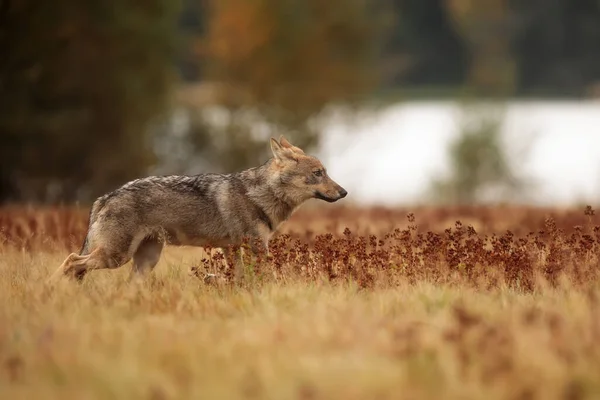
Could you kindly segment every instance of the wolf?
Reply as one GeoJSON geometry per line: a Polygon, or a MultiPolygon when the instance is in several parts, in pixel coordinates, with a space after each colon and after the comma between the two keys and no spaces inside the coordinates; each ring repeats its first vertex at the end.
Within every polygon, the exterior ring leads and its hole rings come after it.
{"type": "Polygon", "coordinates": [[[134,259],[130,277],[144,276],[156,266],[165,245],[221,248],[227,260],[235,259],[233,270],[235,279],[239,280],[243,272],[241,263],[240,248],[246,239],[252,252],[268,251],[269,239],[282,223],[287,220],[300,205],[313,198],[333,203],[347,196],[348,192],[330,178],[321,161],[305,152],[281,136],[279,141],[270,137],[271,157],[262,165],[235,173],[225,174],[209,173],[194,175],[151,176],[131,181],[111,192],[100,197],[94,202],[90,212],[88,230],[79,254],[71,253],[49,279],[53,281],[65,276],[81,281],[90,270],[115,269],[134,259]]]}

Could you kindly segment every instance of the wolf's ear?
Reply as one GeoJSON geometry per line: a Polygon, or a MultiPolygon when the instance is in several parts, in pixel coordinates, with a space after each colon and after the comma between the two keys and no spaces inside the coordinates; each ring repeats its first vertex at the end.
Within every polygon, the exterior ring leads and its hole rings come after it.
{"type": "Polygon", "coordinates": [[[297,160],[297,158],[294,154],[293,148],[285,148],[279,141],[278,143],[276,139],[272,138],[270,140],[271,149],[276,162],[280,162],[285,159],[290,160],[297,160]]]}
{"type": "Polygon", "coordinates": [[[279,141],[282,147],[289,149],[295,153],[304,154],[304,151],[301,149],[297,147],[292,145],[282,134],[279,141]]]}
{"type": "Polygon", "coordinates": [[[292,148],[293,147],[289,141],[282,135],[281,134],[279,141],[282,147],[288,148],[292,148]]]}
{"type": "Polygon", "coordinates": [[[280,143],[276,141],[276,139],[272,138],[270,140],[270,144],[272,152],[274,157],[277,161],[281,161],[284,156],[284,149],[280,143]]]}

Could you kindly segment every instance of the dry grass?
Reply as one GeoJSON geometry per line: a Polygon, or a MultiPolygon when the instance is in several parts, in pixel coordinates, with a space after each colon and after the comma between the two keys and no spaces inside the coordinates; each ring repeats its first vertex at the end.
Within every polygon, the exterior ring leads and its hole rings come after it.
{"type": "Polygon", "coordinates": [[[546,219],[549,211],[515,213],[508,219],[504,211],[472,211],[475,228],[453,222],[440,229],[433,227],[438,210],[416,211],[416,222],[402,211],[372,210],[361,212],[308,210],[274,241],[274,265],[263,263],[253,266],[247,287],[235,287],[224,281],[212,286],[187,274],[189,266],[218,271],[221,267],[199,249],[168,248],[152,276],[144,283],[127,284],[128,265],[116,271],[92,271],[82,285],[67,283],[51,289],[43,283],[68,254],[65,248],[78,247],[80,238],[66,227],[85,225],[85,209],[72,214],[65,210],[55,226],[56,239],[39,228],[47,214],[11,209],[0,215],[4,232],[0,268],[0,399],[75,398],[169,399],[174,398],[367,399],[591,399],[600,397],[600,289],[598,282],[600,239],[591,210],[554,213],[555,219],[546,219]],[[7,234],[26,218],[33,220],[25,240],[7,234]],[[514,233],[501,232],[508,223],[514,233]],[[332,236],[318,234],[329,227],[332,236]],[[575,229],[569,221],[578,221],[575,229]]]}

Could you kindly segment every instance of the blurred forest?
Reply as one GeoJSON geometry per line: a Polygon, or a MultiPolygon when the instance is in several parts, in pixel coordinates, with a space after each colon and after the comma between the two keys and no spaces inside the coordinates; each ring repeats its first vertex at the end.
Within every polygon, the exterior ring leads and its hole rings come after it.
{"type": "Polygon", "coordinates": [[[106,2],[59,0],[48,2],[28,0],[0,0],[0,202],[28,201],[33,202],[86,201],[129,180],[154,170],[168,172],[200,172],[204,169],[230,171],[254,164],[266,156],[265,136],[284,133],[301,146],[312,146],[318,142],[319,118],[332,105],[354,109],[373,99],[392,101],[414,97],[469,96],[514,97],[533,96],[578,97],[598,95],[600,85],[600,1],[596,0],[211,0],[161,0],[106,2]],[[184,110],[191,121],[191,135],[184,140],[169,133],[173,115],[184,110]],[[166,165],[160,160],[176,151],[204,161],[198,165],[166,165]],[[215,106],[220,110],[218,124],[213,120],[215,106]]]}

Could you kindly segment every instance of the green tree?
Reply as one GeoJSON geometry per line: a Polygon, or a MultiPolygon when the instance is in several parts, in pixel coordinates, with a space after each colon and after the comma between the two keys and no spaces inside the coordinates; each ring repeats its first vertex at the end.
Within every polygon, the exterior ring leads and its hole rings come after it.
{"type": "Polygon", "coordinates": [[[471,55],[471,61],[466,83],[469,87],[479,93],[490,95],[505,95],[514,92],[516,81],[516,70],[512,50],[511,22],[514,16],[508,0],[489,0],[485,2],[474,0],[446,0],[447,8],[471,55]]]}
{"type": "Polygon", "coordinates": [[[447,12],[444,0],[391,0],[391,9],[395,17],[386,37],[384,52],[381,59],[384,72],[385,85],[382,89],[387,88],[391,85],[398,87],[419,87],[434,88],[442,86],[459,86],[464,80],[468,63],[466,44],[452,22],[452,14],[447,12]]]}
{"type": "Polygon", "coordinates": [[[592,90],[600,81],[600,18],[600,3],[596,0],[569,0],[549,1],[541,0],[513,1],[513,12],[517,15],[519,23],[514,26],[515,35],[513,47],[516,58],[520,93],[543,93],[581,96],[592,90]]]}
{"type": "Polygon", "coordinates": [[[515,196],[527,195],[527,187],[531,184],[525,176],[515,167],[518,156],[524,157],[529,147],[513,148],[514,153],[510,154],[502,140],[502,132],[503,110],[496,104],[487,104],[475,108],[465,105],[460,121],[458,137],[451,143],[449,150],[449,175],[433,180],[431,194],[436,202],[456,204],[471,204],[483,201],[492,201],[497,202],[508,199],[515,200],[515,196]]]}
{"type": "Polygon", "coordinates": [[[2,0],[0,32],[0,149],[0,201],[17,200],[32,200],[39,201],[88,199],[144,172],[154,160],[147,135],[147,127],[167,106],[169,89],[172,78],[178,3],[170,0],[99,2],[60,0],[50,2],[27,0],[2,0]]]}

